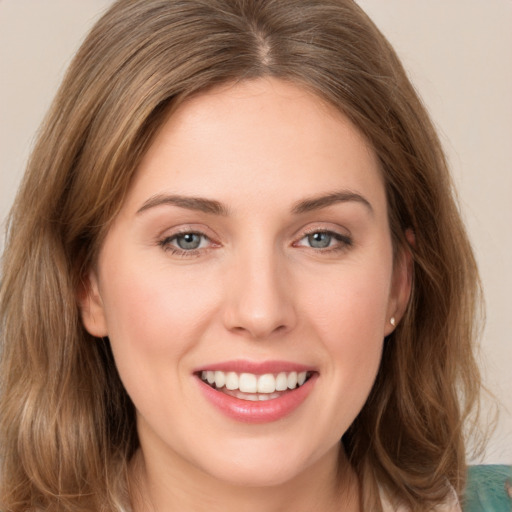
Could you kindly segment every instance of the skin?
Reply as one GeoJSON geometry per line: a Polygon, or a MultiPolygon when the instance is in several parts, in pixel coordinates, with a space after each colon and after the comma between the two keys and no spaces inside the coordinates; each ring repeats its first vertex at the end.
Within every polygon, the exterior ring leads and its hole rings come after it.
{"type": "Polygon", "coordinates": [[[359,510],[358,483],[340,447],[340,439],[367,400],[379,366],[384,337],[392,331],[391,316],[399,322],[410,294],[410,266],[404,256],[393,259],[385,192],[377,158],[365,139],[341,113],[296,85],[273,79],[262,79],[221,87],[186,101],[167,119],[144,158],[124,205],[107,234],[81,307],[84,324],[94,336],[109,336],[121,378],[136,407],[141,448],[131,468],[142,498],[133,497],[135,510],[282,511],[339,510],[340,499],[348,510],[359,510]],[[308,398],[286,418],[261,424],[246,424],[224,416],[203,397],[193,373],[200,366],[235,359],[254,361],[282,360],[313,366],[319,375],[308,398]],[[220,203],[223,212],[200,211],[187,204],[178,205],[160,201],[163,196],[203,197],[220,203]],[[198,249],[186,252],[178,247],[187,232],[203,233],[198,249]],[[314,205],[303,201],[341,192],[343,199],[314,205]],[[328,247],[318,247],[311,234],[326,231],[334,234],[322,235],[328,247]]]}

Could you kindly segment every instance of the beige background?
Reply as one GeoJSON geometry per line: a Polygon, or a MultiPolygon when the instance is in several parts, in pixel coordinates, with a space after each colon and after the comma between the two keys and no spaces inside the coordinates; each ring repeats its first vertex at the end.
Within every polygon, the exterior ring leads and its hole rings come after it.
{"type": "MultiPolygon", "coordinates": [[[[479,261],[487,303],[487,324],[482,341],[482,364],[489,387],[499,397],[501,414],[497,430],[490,440],[484,462],[512,464],[512,301],[510,295],[512,282],[512,0],[358,0],[362,6],[395,46],[439,129],[459,188],[461,205],[479,261]]],[[[90,26],[112,1],[108,0],[0,0],[0,220],[4,220],[12,201],[38,126],[57,88],[67,64],[90,26]]]]}

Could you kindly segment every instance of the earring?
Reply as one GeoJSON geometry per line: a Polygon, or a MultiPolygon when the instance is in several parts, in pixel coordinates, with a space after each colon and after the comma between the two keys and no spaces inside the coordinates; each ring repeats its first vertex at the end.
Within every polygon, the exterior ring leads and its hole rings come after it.
{"type": "Polygon", "coordinates": [[[390,320],[390,324],[394,327],[396,326],[396,322],[395,317],[391,317],[390,320]]]}

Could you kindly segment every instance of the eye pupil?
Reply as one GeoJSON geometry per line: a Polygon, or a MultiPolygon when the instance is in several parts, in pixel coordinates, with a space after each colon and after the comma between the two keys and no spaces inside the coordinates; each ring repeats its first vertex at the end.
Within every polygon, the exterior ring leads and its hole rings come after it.
{"type": "Polygon", "coordinates": [[[197,249],[200,245],[201,241],[201,235],[193,233],[186,233],[176,238],[176,242],[180,249],[189,250],[197,249]]]}
{"type": "Polygon", "coordinates": [[[311,247],[316,248],[325,248],[330,246],[332,238],[331,234],[321,232],[317,232],[310,235],[308,235],[308,241],[311,247]]]}

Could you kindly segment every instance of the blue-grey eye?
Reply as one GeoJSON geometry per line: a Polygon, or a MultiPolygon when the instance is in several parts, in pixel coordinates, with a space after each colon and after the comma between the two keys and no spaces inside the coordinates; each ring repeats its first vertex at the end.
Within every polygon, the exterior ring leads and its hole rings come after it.
{"type": "Polygon", "coordinates": [[[330,246],[333,238],[332,234],[325,232],[318,232],[307,235],[308,242],[311,247],[321,249],[326,248],[330,246]]]}
{"type": "Polygon", "coordinates": [[[195,233],[187,233],[180,235],[175,236],[175,242],[178,247],[183,250],[191,250],[198,249],[200,246],[204,235],[199,234],[195,233]]]}

